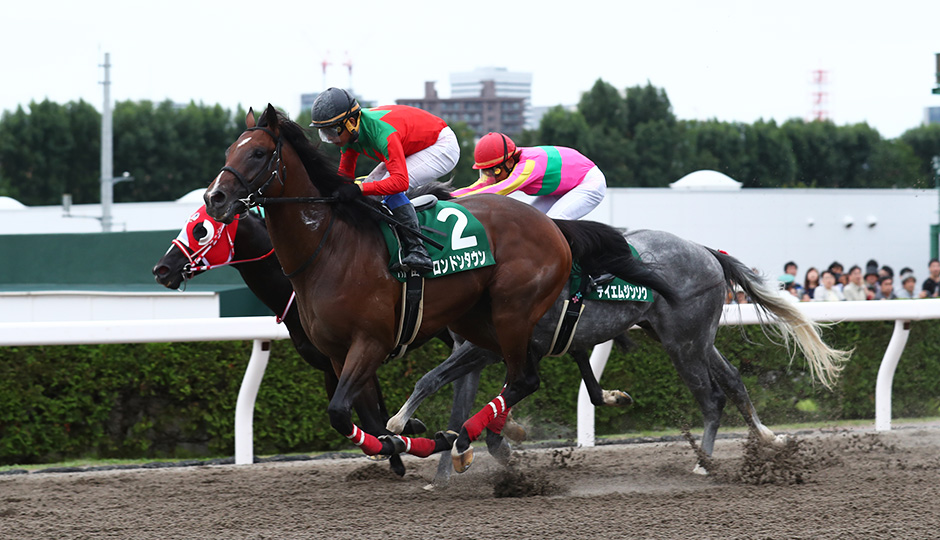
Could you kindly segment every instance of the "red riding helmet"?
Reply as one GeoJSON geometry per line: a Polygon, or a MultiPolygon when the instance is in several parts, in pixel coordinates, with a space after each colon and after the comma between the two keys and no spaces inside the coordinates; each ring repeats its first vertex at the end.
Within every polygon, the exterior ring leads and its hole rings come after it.
{"type": "Polygon", "coordinates": [[[501,133],[490,132],[479,140],[475,146],[474,155],[475,162],[472,169],[487,169],[492,168],[506,161],[516,153],[516,146],[512,139],[501,133]]]}

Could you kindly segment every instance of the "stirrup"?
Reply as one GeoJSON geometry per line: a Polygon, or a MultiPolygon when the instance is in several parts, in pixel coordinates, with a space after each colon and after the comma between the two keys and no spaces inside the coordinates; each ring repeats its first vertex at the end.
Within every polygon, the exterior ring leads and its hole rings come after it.
{"type": "Polygon", "coordinates": [[[423,256],[419,253],[413,251],[402,257],[401,262],[402,266],[419,274],[423,275],[432,271],[433,269],[433,264],[429,255],[423,256]],[[409,258],[413,259],[417,258],[421,259],[417,261],[412,260],[410,263],[408,260],[409,258]]]}

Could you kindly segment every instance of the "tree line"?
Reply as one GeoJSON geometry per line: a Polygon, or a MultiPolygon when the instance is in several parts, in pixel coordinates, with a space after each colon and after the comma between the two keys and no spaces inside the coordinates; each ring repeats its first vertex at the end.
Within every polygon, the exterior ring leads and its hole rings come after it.
{"type": "Polygon", "coordinates": [[[610,187],[663,187],[689,173],[701,169],[717,170],[743,183],[744,187],[791,188],[922,188],[935,186],[932,157],[940,155],[940,125],[921,126],[909,130],[896,139],[886,139],[866,123],[838,126],[830,121],[789,120],[779,125],[774,121],[759,120],[752,124],[714,120],[680,120],[676,118],[666,92],[649,84],[627,88],[623,93],[600,79],[582,97],[574,111],[555,106],[544,116],[538,129],[523,133],[520,141],[523,145],[552,144],[578,148],[604,171],[610,187]]]}
{"type": "MultiPolygon", "coordinates": [[[[689,173],[701,169],[719,170],[749,187],[881,188],[934,187],[933,157],[940,154],[940,125],[917,126],[896,139],[886,139],[866,123],[838,126],[830,121],[789,120],[779,125],[774,120],[747,123],[677,119],[665,90],[650,84],[620,90],[599,79],[573,110],[558,106],[546,113],[537,129],[523,132],[516,139],[518,145],[561,145],[579,149],[603,170],[610,187],[663,187],[689,173]]],[[[113,114],[115,175],[128,171],[136,180],[114,186],[115,202],[173,200],[194,189],[207,186],[224,163],[224,152],[244,128],[245,109],[191,103],[181,107],[171,102],[116,102],[113,114]]],[[[63,193],[71,193],[75,204],[99,202],[101,113],[84,101],[59,104],[46,100],[0,115],[0,194],[12,197],[27,205],[58,205],[63,193]]],[[[472,131],[462,123],[453,126],[461,145],[461,157],[454,174],[454,184],[461,187],[474,181],[472,131]]],[[[375,162],[362,158],[356,174],[367,174],[375,162]]],[[[323,144],[328,158],[338,162],[338,148],[323,144]]],[[[295,119],[305,126],[309,112],[304,111],[295,119]]]]}

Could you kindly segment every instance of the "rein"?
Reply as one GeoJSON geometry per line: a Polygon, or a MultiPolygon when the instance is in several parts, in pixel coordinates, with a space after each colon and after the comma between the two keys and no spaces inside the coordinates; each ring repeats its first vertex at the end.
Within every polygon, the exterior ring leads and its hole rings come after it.
{"type": "Polygon", "coordinates": [[[323,247],[326,239],[330,232],[335,221],[335,214],[331,214],[331,218],[326,230],[322,236],[319,244],[311,256],[295,270],[289,273],[282,270],[287,278],[289,279],[295,276],[307,268],[316,258],[323,247]]]}

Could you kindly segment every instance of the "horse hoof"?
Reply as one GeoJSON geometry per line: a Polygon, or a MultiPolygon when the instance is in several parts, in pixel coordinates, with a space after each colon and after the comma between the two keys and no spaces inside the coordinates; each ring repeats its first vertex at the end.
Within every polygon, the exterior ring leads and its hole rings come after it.
{"type": "Polygon", "coordinates": [[[377,462],[386,461],[390,459],[390,455],[376,454],[374,455],[367,455],[366,458],[367,459],[371,461],[377,462]]]}
{"type": "Polygon", "coordinates": [[[527,433],[524,427],[508,418],[500,434],[514,442],[519,443],[525,441],[527,437],[527,433]]]}
{"type": "Polygon", "coordinates": [[[378,440],[382,441],[383,445],[383,450],[382,455],[396,455],[405,452],[406,448],[406,445],[403,439],[397,435],[383,435],[378,437],[378,440]],[[390,452],[385,452],[385,443],[386,441],[390,443],[391,447],[390,452]]]}
{"type": "Polygon", "coordinates": [[[410,418],[405,424],[402,434],[411,435],[417,435],[427,432],[427,427],[420,419],[414,418],[410,418]]]}
{"type": "Polygon", "coordinates": [[[620,390],[604,390],[603,396],[605,404],[609,406],[631,406],[634,402],[630,395],[620,390]]]}
{"type": "Polygon", "coordinates": [[[436,443],[435,447],[435,451],[440,451],[452,449],[457,438],[458,438],[458,434],[450,429],[446,431],[439,431],[433,436],[436,443]]]}
{"type": "Polygon", "coordinates": [[[407,426],[407,422],[402,422],[396,415],[388,420],[386,425],[386,429],[392,433],[401,434],[407,426]]]}
{"type": "Polygon", "coordinates": [[[692,471],[693,474],[697,474],[699,475],[706,476],[709,474],[707,470],[702,465],[697,463],[693,470],[692,471]]]}
{"type": "Polygon", "coordinates": [[[457,451],[457,445],[453,446],[451,451],[452,455],[452,460],[455,472],[460,473],[466,472],[470,467],[473,461],[473,448],[469,447],[465,452],[461,453],[457,451]]]}
{"type": "Polygon", "coordinates": [[[396,476],[401,477],[405,477],[406,470],[400,456],[393,456],[390,460],[389,466],[391,470],[396,476]]]}

